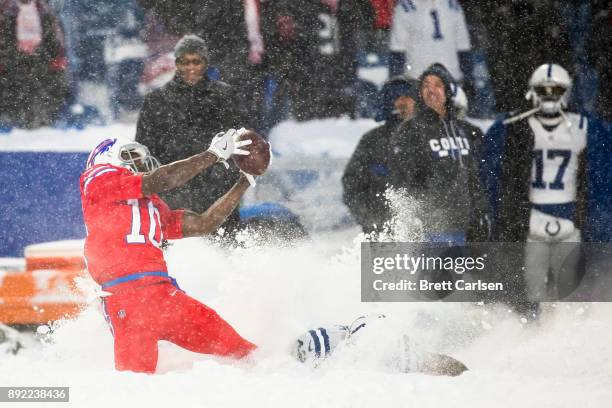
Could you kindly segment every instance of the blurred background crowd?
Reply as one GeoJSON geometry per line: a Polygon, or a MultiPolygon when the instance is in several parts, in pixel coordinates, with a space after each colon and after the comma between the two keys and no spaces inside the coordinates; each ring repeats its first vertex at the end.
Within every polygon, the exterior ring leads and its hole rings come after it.
{"type": "MultiPolygon", "coordinates": [[[[404,190],[409,199],[402,201],[422,205],[411,217],[421,223],[423,241],[457,243],[489,241],[543,243],[543,250],[526,249],[517,267],[527,271],[538,294],[546,281],[575,283],[583,262],[581,255],[569,266],[551,260],[555,252],[564,263],[579,242],[610,242],[612,238],[612,163],[611,158],[612,112],[612,1],[526,0],[479,1],[475,0],[209,0],[190,1],[148,0],[0,0],[0,130],[49,126],[65,128],[121,122],[137,123],[135,137],[165,164],[206,150],[214,133],[241,125],[265,134],[285,118],[300,121],[336,117],[371,118],[384,123],[363,135],[342,175],[342,200],[364,233],[384,233],[394,209],[389,207],[388,186],[404,190]]],[[[183,187],[163,196],[173,208],[184,207],[203,212],[238,178],[238,169],[215,165],[183,187]]],[[[223,227],[234,232],[247,217],[237,209],[223,227]]],[[[602,268],[607,270],[608,260],[591,256],[587,261],[602,268]]],[[[303,229],[296,220],[291,233],[303,236],[303,229]]]]}
{"type": "Polygon", "coordinates": [[[498,113],[517,109],[524,101],[527,80],[535,68],[545,62],[555,62],[566,68],[575,80],[569,105],[576,110],[599,114],[605,121],[612,118],[609,87],[604,86],[612,73],[610,48],[612,19],[610,1],[510,0],[491,2],[468,0],[429,1],[426,13],[416,6],[423,0],[249,0],[226,2],[215,0],[185,1],[147,0],[1,0],[0,5],[0,117],[1,127],[83,126],[89,123],[108,123],[115,120],[135,122],[145,94],[170,80],[175,69],[173,47],[181,36],[192,32],[205,40],[210,54],[207,76],[234,85],[247,113],[249,126],[264,133],[276,123],[290,116],[297,120],[340,116],[375,117],[380,104],[380,89],[387,78],[400,73],[416,79],[431,62],[442,62],[464,89],[470,102],[468,116],[476,118],[492,118],[498,113]]]}

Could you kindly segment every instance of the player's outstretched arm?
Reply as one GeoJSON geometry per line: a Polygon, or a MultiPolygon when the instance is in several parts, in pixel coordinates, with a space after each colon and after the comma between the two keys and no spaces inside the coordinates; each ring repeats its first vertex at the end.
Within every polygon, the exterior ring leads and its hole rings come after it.
{"type": "Polygon", "coordinates": [[[142,187],[143,194],[147,195],[168,190],[181,186],[206,169],[218,161],[218,157],[211,152],[206,151],[182,160],[176,161],[160,167],[156,170],[143,176],[142,187]]]}
{"type": "Polygon", "coordinates": [[[203,213],[199,215],[192,212],[186,211],[183,218],[183,225],[182,227],[183,237],[189,237],[210,234],[216,231],[238,204],[242,196],[250,185],[244,173],[241,173],[239,180],[226,194],[221,197],[214,203],[203,213]]]}
{"type": "Polygon", "coordinates": [[[202,153],[197,154],[186,159],[177,161],[160,167],[156,170],[148,174],[144,174],[142,185],[143,194],[147,195],[172,189],[181,186],[206,169],[219,161],[223,161],[228,160],[230,156],[235,154],[244,155],[249,155],[247,151],[240,148],[247,145],[252,141],[240,141],[238,133],[234,128],[227,131],[218,133],[214,138],[208,150],[202,153]]]}

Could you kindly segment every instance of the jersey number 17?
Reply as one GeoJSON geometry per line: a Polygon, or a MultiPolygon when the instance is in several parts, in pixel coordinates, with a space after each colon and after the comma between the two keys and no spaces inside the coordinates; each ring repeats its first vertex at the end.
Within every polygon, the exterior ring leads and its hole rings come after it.
{"type": "Polygon", "coordinates": [[[550,149],[545,151],[541,149],[536,149],[534,152],[535,176],[532,185],[533,188],[542,189],[546,189],[547,187],[552,190],[563,190],[565,185],[562,181],[567,167],[570,161],[572,150],[554,149],[550,149]],[[559,157],[562,159],[553,182],[547,183],[543,180],[544,160],[544,152],[546,152],[546,159],[553,160],[559,157]]]}

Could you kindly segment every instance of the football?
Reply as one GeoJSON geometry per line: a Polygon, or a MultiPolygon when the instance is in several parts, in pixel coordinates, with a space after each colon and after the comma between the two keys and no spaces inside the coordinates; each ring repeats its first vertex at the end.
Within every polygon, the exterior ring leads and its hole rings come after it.
{"type": "Polygon", "coordinates": [[[269,166],[271,157],[270,146],[268,142],[260,135],[254,131],[250,130],[241,130],[240,139],[241,140],[251,139],[252,143],[241,148],[249,151],[250,155],[233,155],[232,158],[238,168],[247,173],[256,176],[262,175],[269,166]]]}

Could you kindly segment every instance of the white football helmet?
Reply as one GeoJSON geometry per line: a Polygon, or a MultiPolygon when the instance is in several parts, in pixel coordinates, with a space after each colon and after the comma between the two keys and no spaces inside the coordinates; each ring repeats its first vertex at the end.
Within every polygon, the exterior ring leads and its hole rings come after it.
{"type": "Polygon", "coordinates": [[[160,165],[159,161],[151,155],[147,147],[137,142],[120,138],[105,139],[93,149],[88,158],[86,167],[89,168],[99,164],[109,164],[120,167],[126,168],[134,172],[150,172],[158,168],[160,165]]]}
{"type": "Polygon", "coordinates": [[[568,73],[564,68],[557,64],[543,64],[534,71],[529,81],[529,90],[526,95],[526,99],[531,100],[535,108],[539,108],[540,111],[551,114],[560,112],[567,108],[572,85],[572,80],[568,73]]]}

